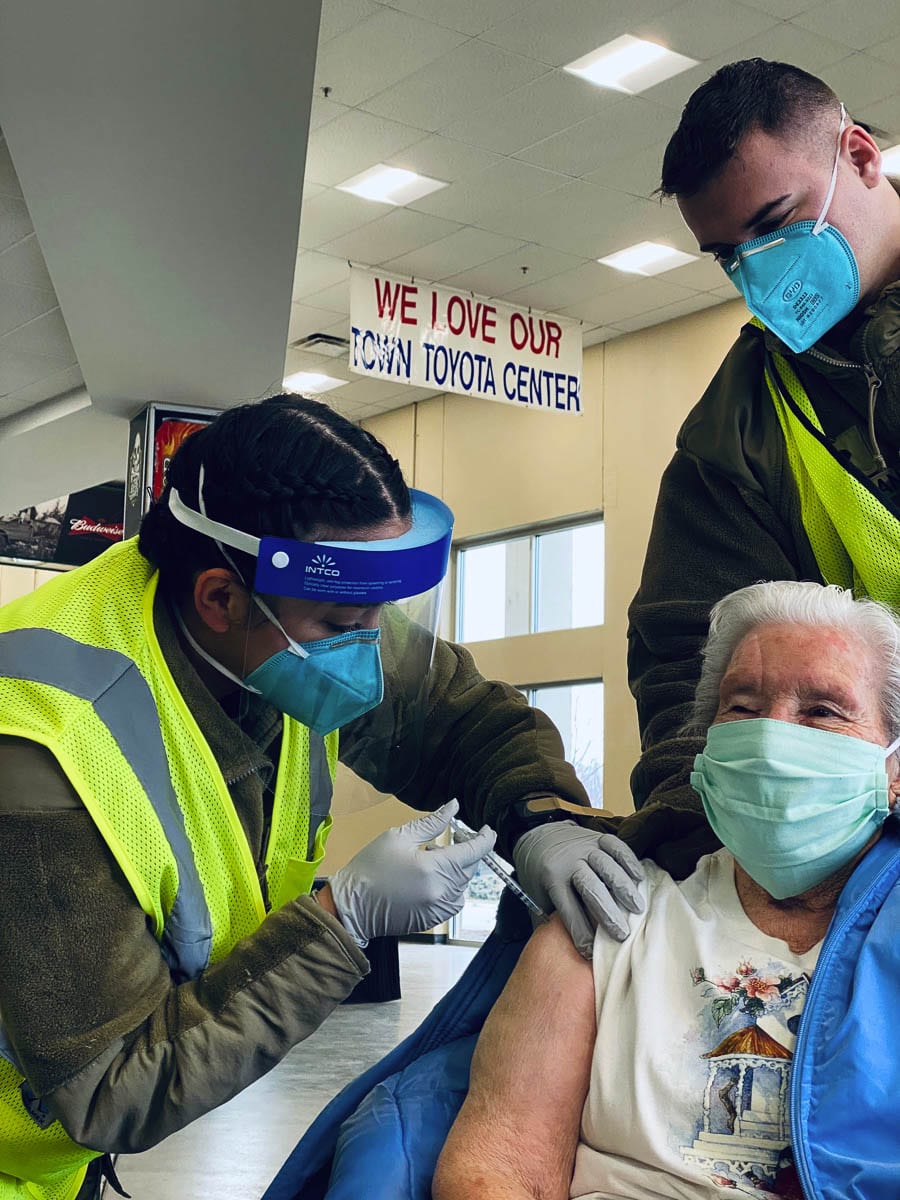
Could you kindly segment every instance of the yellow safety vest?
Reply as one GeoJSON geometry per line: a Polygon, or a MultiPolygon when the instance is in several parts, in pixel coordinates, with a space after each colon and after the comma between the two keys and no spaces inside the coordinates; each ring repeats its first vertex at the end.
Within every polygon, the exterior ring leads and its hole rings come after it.
{"type": "Polygon", "coordinates": [[[816,432],[823,435],[823,429],[805,389],[785,357],[776,353],[771,356],[778,379],[766,368],[766,380],[785,441],[789,464],[798,490],[802,522],[824,581],[851,589],[856,597],[870,597],[900,609],[900,521],[866,484],[840,462],[816,432]]]}
{"type": "MultiPolygon", "coordinates": [[[[35,592],[0,609],[0,733],[27,738],[46,746],[55,756],[116,859],[147,917],[176,982],[193,979],[261,925],[267,912],[253,857],[224,779],[211,750],[173,680],[154,632],[153,607],[158,577],[132,540],[114,547],[89,564],[46,583],[35,592]]],[[[323,739],[292,719],[285,718],[266,862],[269,899],[273,910],[311,888],[331,826],[330,805],[338,749],[337,732],[323,739]]],[[[15,1056],[0,1030],[0,1200],[73,1200],[96,1152],[77,1145],[41,1108],[15,1064],[15,1056]]]]}

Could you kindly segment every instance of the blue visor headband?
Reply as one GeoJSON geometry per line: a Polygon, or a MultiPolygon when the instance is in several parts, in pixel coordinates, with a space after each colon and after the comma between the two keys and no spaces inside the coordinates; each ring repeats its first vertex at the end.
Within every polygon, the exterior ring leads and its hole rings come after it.
{"type": "MultiPolygon", "coordinates": [[[[452,511],[438,497],[410,488],[412,527],[400,537],[373,541],[332,541],[310,542],[269,536],[257,537],[218,522],[184,505],[176,489],[170,488],[168,505],[173,517],[198,533],[257,558],[254,589],[262,593],[365,607],[418,595],[431,589],[443,580],[448,566],[453,524],[452,511]]],[[[203,479],[201,472],[200,487],[202,495],[203,479]]]]}

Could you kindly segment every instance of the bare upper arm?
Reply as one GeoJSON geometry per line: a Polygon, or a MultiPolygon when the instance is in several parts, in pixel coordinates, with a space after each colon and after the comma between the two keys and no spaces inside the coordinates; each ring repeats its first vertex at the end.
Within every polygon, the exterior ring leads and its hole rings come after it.
{"type": "Polygon", "coordinates": [[[538,1196],[545,1200],[568,1197],[582,1110],[587,1091],[595,1036],[595,1006],[592,967],[579,956],[558,917],[535,932],[484,1027],[473,1060],[469,1094],[447,1140],[434,1180],[434,1200],[455,1200],[477,1195],[484,1200],[538,1196]]]}

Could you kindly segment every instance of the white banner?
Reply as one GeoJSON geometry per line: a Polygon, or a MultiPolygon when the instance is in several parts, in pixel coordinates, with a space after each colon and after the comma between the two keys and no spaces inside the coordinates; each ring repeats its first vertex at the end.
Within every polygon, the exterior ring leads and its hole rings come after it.
{"type": "Polygon", "coordinates": [[[419,280],[401,279],[376,271],[355,267],[351,269],[351,322],[350,369],[370,377],[564,413],[581,413],[582,344],[580,323],[419,280]]]}

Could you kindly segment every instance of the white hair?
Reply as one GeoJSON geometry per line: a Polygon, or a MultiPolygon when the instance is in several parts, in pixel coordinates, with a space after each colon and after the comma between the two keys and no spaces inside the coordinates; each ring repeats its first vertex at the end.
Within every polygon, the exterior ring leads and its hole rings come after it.
{"type": "Polygon", "coordinates": [[[814,582],[772,581],[757,583],[730,593],[714,605],[711,611],[708,639],[702,651],[702,670],[695,694],[692,716],[685,731],[704,735],[718,712],[720,684],[739,642],[750,632],[764,625],[793,624],[816,628],[839,630],[854,636],[869,649],[883,670],[880,704],[889,740],[900,736],[900,620],[888,605],[869,599],[855,599],[850,591],[835,585],[824,585],[814,582]]]}

